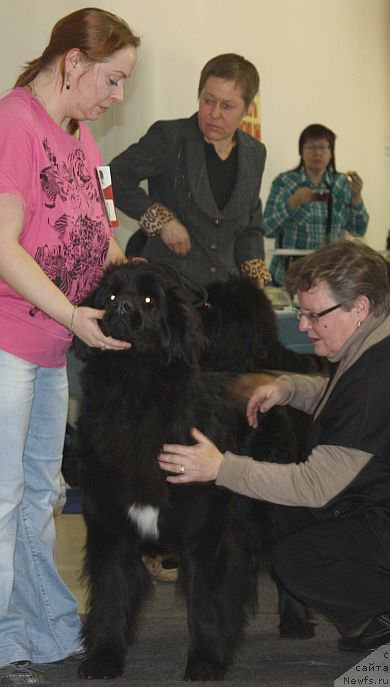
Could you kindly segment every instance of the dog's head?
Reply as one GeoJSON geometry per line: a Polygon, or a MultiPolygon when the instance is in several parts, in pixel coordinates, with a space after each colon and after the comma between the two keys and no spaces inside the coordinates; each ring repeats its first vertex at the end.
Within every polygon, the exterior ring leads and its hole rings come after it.
{"type": "Polygon", "coordinates": [[[206,335],[209,340],[209,347],[202,359],[202,365],[205,369],[222,370],[241,372],[256,370],[267,367],[273,356],[273,350],[278,344],[278,329],[275,315],[270,302],[265,293],[246,277],[234,276],[224,282],[217,282],[207,285],[208,302],[202,309],[201,313],[206,335]]]}
{"type": "MultiPolygon", "coordinates": [[[[104,334],[131,343],[133,347],[126,353],[129,355],[146,356],[151,360],[167,365],[175,361],[182,361],[191,366],[196,364],[208,341],[204,337],[202,323],[197,311],[188,299],[185,292],[170,273],[162,267],[148,262],[136,263],[130,262],[111,266],[105,272],[99,285],[83,304],[92,307],[105,310],[104,318],[98,322],[104,334]]],[[[84,360],[93,352],[99,355],[99,349],[89,349],[81,340],[75,339],[76,354],[84,360]]],[[[114,353],[119,356],[123,353],[114,353]]]]}

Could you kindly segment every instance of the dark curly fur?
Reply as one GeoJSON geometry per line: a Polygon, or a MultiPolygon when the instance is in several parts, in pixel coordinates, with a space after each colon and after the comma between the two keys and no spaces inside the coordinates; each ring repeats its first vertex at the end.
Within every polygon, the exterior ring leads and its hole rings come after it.
{"type": "Polygon", "coordinates": [[[245,277],[236,276],[224,282],[211,283],[207,287],[208,297],[207,304],[200,310],[209,345],[202,355],[201,362],[203,369],[229,371],[237,373],[257,372],[261,370],[278,370],[311,373],[327,371],[327,361],[315,355],[298,353],[284,346],[280,341],[277,320],[273,307],[264,290],[260,290],[252,281],[245,277]]]}
{"type": "MultiPolygon", "coordinates": [[[[78,672],[82,678],[112,678],[122,673],[128,646],[135,638],[138,617],[151,586],[141,555],[145,547],[158,543],[176,555],[179,562],[179,582],[187,601],[190,640],[184,680],[221,680],[240,642],[249,615],[256,608],[257,572],[258,562],[272,534],[270,512],[266,504],[233,494],[210,483],[203,485],[168,485],[158,465],[157,457],[164,442],[191,443],[190,427],[196,426],[216,442],[220,449],[253,455],[260,459],[287,461],[296,455],[297,448],[288,416],[275,410],[263,417],[258,431],[249,430],[241,413],[227,391],[229,378],[222,374],[200,373],[198,361],[207,344],[200,317],[171,275],[151,263],[119,265],[109,270],[87,304],[107,310],[100,327],[107,334],[131,342],[132,349],[120,353],[87,348],[82,342],[76,340],[76,348],[86,361],[82,375],[83,397],[78,425],[78,437],[81,467],[80,476],[87,532],[85,571],[89,587],[89,608],[83,632],[87,655],[78,672]]],[[[311,631],[305,612],[299,611],[287,621],[290,635],[309,636],[311,631]]],[[[287,602],[282,609],[289,614],[292,607],[287,602]]]]}

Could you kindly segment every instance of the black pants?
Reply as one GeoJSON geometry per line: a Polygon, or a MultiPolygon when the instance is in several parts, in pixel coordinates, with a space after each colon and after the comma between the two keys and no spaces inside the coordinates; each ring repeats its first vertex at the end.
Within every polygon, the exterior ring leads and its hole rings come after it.
{"type": "Polygon", "coordinates": [[[335,624],[342,635],[349,635],[377,615],[390,611],[390,556],[383,543],[383,537],[378,538],[378,531],[386,532],[389,527],[388,521],[375,514],[364,514],[322,521],[316,520],[309,510],[288,508],[282,511],[285,522],[289,521],[289,532],[280,538],[273,548],[272,559],[274,571],[280,582],[294,597],[320,612],[335,624]],[[291,512],[292,520],[286,516],[291,512]]]}

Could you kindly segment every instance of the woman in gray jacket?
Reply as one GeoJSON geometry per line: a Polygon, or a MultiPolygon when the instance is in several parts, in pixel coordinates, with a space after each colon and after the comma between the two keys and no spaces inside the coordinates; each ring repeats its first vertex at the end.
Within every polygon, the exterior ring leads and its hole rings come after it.
{"type": "Polygon", "coordinates": [[[150,260],[167,262],[201,284],[224,279],[232,273],[243,272],[255,280],[261,287],[269,276],[265,267],[261,204],[259,196],[266,155],[264,144],[239,129],[240,121],[246,116],[259,87],[259,76],[253,64],[237,54],[225,54],[214,57],[206,64],[201,73],[198,92],[199,106],[198,112],[189,118],[156,122],[140,140],[126,149],[111,162],[113,188],[116,205],[127,215],[139,221],[145,240],[142,255],[150,260]],[[139,184],[146,178],[148,182],[148,193],[139,184]]]}

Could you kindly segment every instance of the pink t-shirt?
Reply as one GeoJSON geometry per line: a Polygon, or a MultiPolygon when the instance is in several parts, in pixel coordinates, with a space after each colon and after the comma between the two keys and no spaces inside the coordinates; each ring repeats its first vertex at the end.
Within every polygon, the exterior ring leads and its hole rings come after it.
{"type": "MultiPolygon", "coordinates": [[[[112,234],[97,182],[96,166],[102,164],[101,155],[88,128],[80,123],[80,141],[63,131],[48,114],[39,101],[23,88],[16,88],[0,99],[0,193],[10,193],[22,199],[24,211],[24,226],[19,242],[72,303],[77,304],[95,287],[101,275],[112,234]]],[[[0,279],[0,348],[30,362],[47,367],[62,367],[66,362],[66,352],[71,342],[71,335],[66,328],[23,299],[0,279]]]]}

